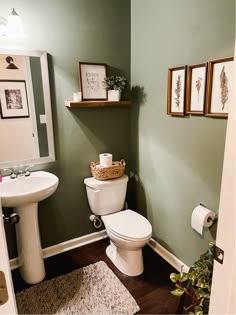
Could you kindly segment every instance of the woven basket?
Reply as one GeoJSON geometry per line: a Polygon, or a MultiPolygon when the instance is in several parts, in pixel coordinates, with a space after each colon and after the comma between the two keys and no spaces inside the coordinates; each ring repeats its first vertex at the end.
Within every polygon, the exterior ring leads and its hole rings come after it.
{"type": "Polygon", "coordinates": [[[121,177],[124,173],[125,167],[125,161],[122,159],[121,161],[113,162],[111,167],[102,167],[99,162],[97,163],[91,162],[90,165],[92,176],[99,180],[107,180],[121,177]]]}

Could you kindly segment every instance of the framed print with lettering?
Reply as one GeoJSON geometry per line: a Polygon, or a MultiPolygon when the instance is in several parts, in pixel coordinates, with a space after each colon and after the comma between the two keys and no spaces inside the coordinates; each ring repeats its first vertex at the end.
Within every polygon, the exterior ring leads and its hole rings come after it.
{"type": "Polygon", "coordinates": [[[78,64],[79,82],[82,100],[107,100],[107,91],[104,87],[102,83],[102,81],[106,78],[107,72],[107,64],[91,63],[79,62],[78,64]]]}

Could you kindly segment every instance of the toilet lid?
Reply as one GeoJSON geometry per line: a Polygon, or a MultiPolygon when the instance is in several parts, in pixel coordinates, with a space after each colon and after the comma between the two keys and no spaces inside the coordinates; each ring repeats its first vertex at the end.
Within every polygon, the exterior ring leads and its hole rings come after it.
{"type": "Polygon", "coordinates": [[[84,181],[85,185],[90,187],[93,188],[97,188],[101,189],[108,186],[114,186],[115,184],[119,184],[123,182],[127,182],[128,180],[128,176],[125,174],[121,176],[121,177],[113,179],[102,181],[97,179],[93,177],[85,178],[84,181]]]}
{"type": "Polygon", "coordinates": [[[119,236],[122,238],[141,240],[151,236],[152,232],[152,227],[149,221],[144,217],[136,212],[133,211],[129,209],[127,210],[121,211],[116,213],[104,216],[102,216],[102,218],[105,224],[110,231],[119,236]]]}

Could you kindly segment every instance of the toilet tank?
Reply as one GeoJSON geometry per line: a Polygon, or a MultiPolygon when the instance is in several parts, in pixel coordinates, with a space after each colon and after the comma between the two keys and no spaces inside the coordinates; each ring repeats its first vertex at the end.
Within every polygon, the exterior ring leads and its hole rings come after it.
{"type": "Polygon", "coordinates": [[[124,174],[121,178],[114,179],[103,181],[98,180],[93,177],[85,178],[84,182],[86,186],[87,195],[91,211],[96,215],[100,216],[109,214],[117,212],[123,209],[124,207],[125,200],[127,188],[128,176],[124,174]]]}

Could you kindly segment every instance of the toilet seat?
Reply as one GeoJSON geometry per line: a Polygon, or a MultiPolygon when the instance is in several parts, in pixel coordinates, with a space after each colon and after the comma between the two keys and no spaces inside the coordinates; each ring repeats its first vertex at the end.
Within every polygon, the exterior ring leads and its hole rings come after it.
{"type": "Polygon", "coordinates": [[[112,233],[118,237],[126,240],[135,241],[141,241],[151,237],[152,233],[152,227],[149,221],[143,216],[132,210],[128,209],[128,210],[121,211],[113,214],[102,216],[102,219],[107,229],[112,233]]]}

